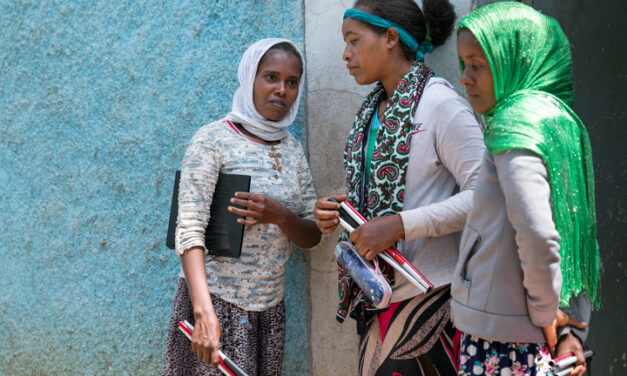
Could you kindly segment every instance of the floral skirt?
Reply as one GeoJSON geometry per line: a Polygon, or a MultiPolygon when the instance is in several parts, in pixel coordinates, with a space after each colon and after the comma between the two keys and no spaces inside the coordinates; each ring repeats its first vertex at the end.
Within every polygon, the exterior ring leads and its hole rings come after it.
{"type": "MultiPolygon", "coordinates": [[[[221,341],[221,350],[245,372],[250,376],[277,376],[281,374],[285,328],[285,301],[263,312],[253,312],[244,310],[212,295],[212,301],[215,312],[219,320],[222,332],[221,341]]],[[[180,280],[175,297],[169,325],[162,376],[221,376],[222,372],[201,361],[191,349],[191,342],[178,328],[178,321],[187,320],[194,325],[193,308],[184,278],[180,280]]]]}
{"type": "Polygon", "coordinates": [[[461,342],[459,375],[473,375],[530,376],[547,376],[551,375],[549,362],[551,358],[548,348],[544,343],[504,343],[485,340],[468,334],[464,334],[461,342]]]}

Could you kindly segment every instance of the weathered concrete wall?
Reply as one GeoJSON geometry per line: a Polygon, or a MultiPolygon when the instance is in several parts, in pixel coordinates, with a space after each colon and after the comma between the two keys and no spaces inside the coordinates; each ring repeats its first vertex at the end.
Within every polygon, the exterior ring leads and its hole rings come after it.
{"type": "MultiPolygon", "coordinates": [[[[345,141],[356,111],[371,87],[360,87],[347,72],[341,57],[344,46],[341,34],[342,16],[345,10],[353,5],[353,0],[305,0],[305,31],[308,77],[307,118],[310,163],[319,195],[345,191],[342,157],[345,141]]],[[[339,324],[335,318],[337,303],[337,280],[336,263],[333,251],[338,233],[326,239],[317,252],[312,252],[309,258],[309,269],[311,304],[311,367],[313,375],[357,374],[357,338],[354,321],[348,318],[344,324],[339,324]]],[[[439,75],[446,78],[460,89],[455,39],[451,38],[446,44],[427,56],[426,61],[439,75]]],[[[473,5],[471,0],[451,1],[460,17],[467,14],[473,5]]]]}
{"type": "MultiPolygon", "coordinates": [[[[0,375],[159,375],[167,326],[179,268],[178,258],[164,246],[174,170],[178,168],[188,140],[201,125],[223,116],[230,108],[232,95],[237,86],[236,71],[239,58],[249,44],[262,37],[285,36],[304,46],[301,0],[221,1],[25,1],[1,0],[0,9],[0,211],[0,375]]],[[[291,376],[308,372],[307,310],[304,254],[298,251],[289,266],[287,299],[288,319],[284,373],[291,376]]],[[[291,130],[303,140],[303,115],[291,130]]]]}

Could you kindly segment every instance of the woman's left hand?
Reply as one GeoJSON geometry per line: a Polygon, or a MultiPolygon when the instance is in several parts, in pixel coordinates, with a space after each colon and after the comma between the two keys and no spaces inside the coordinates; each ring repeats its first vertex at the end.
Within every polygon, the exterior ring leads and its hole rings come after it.
{"type": "Polygon", "coordinates": [[[286,212],[287,208],[274,199],[262,194],[257,194],[246,192],[236,192],[235,197],[230,200],[231,203],[244,208],[244,209],[231,206],[227,207],[229,211],[235,214],[242,216],[244,218],[238,218],[237,222],[248,226],[252,226],[261,223],[265,224],[270,223],[280,225],[287,217],[286,212]]]}
{"type": "Polygon", "coordinates": [[[373,260],[378,254],[394,245],[397,240],[404,238],[404,228],[400,215],[394,215],[374,218],[366,223],[358,227],[350,236],[350,240],[354,245],[359,254],[369,260],[373,260]]]}
{"type": "Polygon", "coordinates": [[[569,316],[565,313],[558,309],[558,312],[552,323],[546,326],[542,327],[543,333],[548,347],[552,356],[555,357],[555,347],[557,343],[557,329],[566,325],[574,327],[579,329],[583,329],[587,327],[587,323],[577,321],[569,316]]]}
{"type": "Polygon", "coordinates": [[[565,376],[583,376],[586,371],[586,360],[584,356],[584,350],[580,340],[571,332],[560,338],[557,348],[555,356],[558,357],[571,353],[576,356],[577,360],[572,371],[565,376]]]}

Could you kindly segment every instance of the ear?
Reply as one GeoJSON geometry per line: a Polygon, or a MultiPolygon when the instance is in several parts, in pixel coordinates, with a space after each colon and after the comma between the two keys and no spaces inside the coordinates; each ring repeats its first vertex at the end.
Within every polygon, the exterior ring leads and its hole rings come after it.
{"type": "Polygon", "coordinates": [[[391,50],[392,49],[396,46],[401,44],[400,43],[400,38],[399,34],[397,30],[393,28],[388,28],[386,31],[385,35],[386,41],[386,47],[391,50]]]}

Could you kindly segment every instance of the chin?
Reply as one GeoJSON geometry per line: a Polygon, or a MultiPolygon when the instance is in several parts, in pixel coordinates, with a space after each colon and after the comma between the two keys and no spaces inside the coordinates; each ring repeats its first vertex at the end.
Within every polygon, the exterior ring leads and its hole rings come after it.
{"type": "Polygon", "coordinates": [[[486,114],[492,111],[492,109],[496,106],[492,105],[493,106],[486,105],[482,105],[484,106],[472,106],[474,111],[477,113],[482,114],[486,114]]]}
{"type": "Polygon", "coordinates": [[[268,120],[277,122],[281,120],[286,116],[288,115],[289,111],[289,109],[286,110],[281,108],[277,108],[273,106],[266,106],[266,107],[261,110],[263,111],[258,111],[261,116],[268,120]]]}
{"type": "Polygon", "coordinates": [[[281,120],[286,116],[287,116],[287,113],[281,114],[277,114],[274,113],[270,114],[262,114],[262,116],[268,120],[272,121],[277,122],[281,120]]]}
{"type": "Polygon", "coordinates": [[[267,120],[275,122],[281,121],[279,120],[283,119],[283,117],[277,118],[279,117],[269,116],[264,116],[267,120]]]}
{"type": "Polygon", "coordinates": [[[376,80],[372,80],[359,76],[354,76],[354,80],[355,80],[357,84],[362,85],[368,85],[373,83],[377,81],[376,80]]]}
{"type": "Polygon", "coordinates": [[[486,110],[486,106],[481,103],[476,103],[478,102],[471,97],[470,96],[469,101],[474,112],[481,114],[483,114],[487,112],[486,110]]]}

